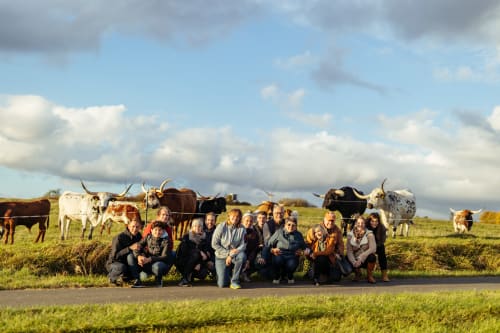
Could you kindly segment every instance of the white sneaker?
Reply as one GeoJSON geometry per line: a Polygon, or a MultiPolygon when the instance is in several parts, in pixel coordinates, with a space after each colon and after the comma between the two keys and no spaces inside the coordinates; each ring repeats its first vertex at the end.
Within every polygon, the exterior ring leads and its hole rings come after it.
{"type": "Polygon", "coordinates": [[[295,280],[293,279],[288,279],[288,284],[294,284],[295,282],[295,280]]]}
{"type": "Polygon", "coordinates": [[[276,279],[271,282],[274,284],[279,284],[280,282],[280,280],[278,279],[276,279]]]}

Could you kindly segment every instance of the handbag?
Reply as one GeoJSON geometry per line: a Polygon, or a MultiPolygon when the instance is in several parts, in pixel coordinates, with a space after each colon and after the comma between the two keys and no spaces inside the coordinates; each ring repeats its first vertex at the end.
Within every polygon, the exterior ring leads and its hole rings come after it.
{"type": "Polygon", "coordinates": [[[338,267],[342,273],[343,276],[347,276],[351,274],[353,270],[353,266],[352,265],[346,256],[342,256],[339,258],[337,258],[336,263],[338,267]]]}

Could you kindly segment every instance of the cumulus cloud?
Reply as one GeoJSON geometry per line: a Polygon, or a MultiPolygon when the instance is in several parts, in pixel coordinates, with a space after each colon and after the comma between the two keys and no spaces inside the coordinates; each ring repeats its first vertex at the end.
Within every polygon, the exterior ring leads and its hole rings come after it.
{"type": "Polygon", "coordinates": [[[171,128],[157,121],[156,117],[144,115],[139,118],[128,115],[125,106],[95,106],[83,108],[73,108],[55,103],[38,96],[10,96],[0,106],[0,115],[5,116],[22,107],[28,114],[36,116],[41,130],[32,122],[16,122],[17,131],[38,133],[33,136],[14,137],[2,128],[0,135],[4,156],[1,160],[0,165],[21,170],[40,172],[65,179],[88,179],[94,181],[147,183],[157,185],[168,176],[174,178],[174,186],[194,187],[199,191],[210,194],[223,191],[249,194],[251,200],[265,200],[262,189],[275,193],[276,197],[299,196],[313,200],[309,193],[326,191],[333,186],[355,185],[366,193],[387,177],[386,189],[411,188],[418,198],[423,197],[422,207],[428,212],[442,210],[443,202],[452,204],[456,207],[494,205],[494,200],[485,200],[479,191],[487,191],[487,197],[497,198],[500,194],[497,184],[500,180],[497,170],[500,159],[495,153],[500,137],[498,130],[499,106],[483,121],[491,125],[490,129],[479,127],[472,128],[453,113],[447,121],[438,120],[436,111],[423,110],[401,117],[379,116],[376,126],[380,128],[378,136],[365,139],[341,136],[325,130],[309,133],[283,128],[267,133],[263,141],[256,142],[243,138],[229,126],[214,128],[171,128]],[[152,142],[156,142],[146,153],[143,148],[152,142]],[[89,129],[93,141],[83,134],[89,129]],[[47,130],[47,123],[56,124],[47,130]]]}

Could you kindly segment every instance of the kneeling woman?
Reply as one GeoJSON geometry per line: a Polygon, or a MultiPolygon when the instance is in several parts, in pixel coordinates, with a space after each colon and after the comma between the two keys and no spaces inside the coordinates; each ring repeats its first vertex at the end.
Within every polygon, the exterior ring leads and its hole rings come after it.
{"type": "Polygon", "coordinates": [[[203,219],[199,218],[192,221],[191,229],[188,233],[184,235],[176,252],[176,260],[175,264],[178,271],[182,274],[182,278],[178,286],[189,287],[195,278],[203,280],[207,276],[210,269],[213,269],[213,264],[214,258],[211,258],[209,247],[206,239],[206,235],[203,229],[204,223],[203,219]]]}
{"type": "Polygon", "coordinates": [[[376,253],[376,243],[375,238],[372,232],[366,228],[366,220],[363,216],[359,216],[356,220],[355,225],[352,231],[347,234],[347,256],[354,268],[355,274],[354,281],[359,281],[361,277],[361,268],[367,268],[367,281],[370,283],[375,283],[375,279],[373,277],[373,272],[376,261],[375,251],[376,253]]]}
{"type": "Polygon", "coordinates": [[[277,230],[269,239],[264,250],[264,258],[269,258],[269,252],[272,256],[271,261],[272,259],[271,265],[273,273],[273,284],[280,284],[280,277],[286,275],[289,284],[295,283],[293,275],[299,264],[299,257],[303,254],[307,256],[310,252],[309,248],[307,248],[302,234],[297,229],[297,221],[296,217],[291,216],[286,218],[284,227],[277,230]]]}

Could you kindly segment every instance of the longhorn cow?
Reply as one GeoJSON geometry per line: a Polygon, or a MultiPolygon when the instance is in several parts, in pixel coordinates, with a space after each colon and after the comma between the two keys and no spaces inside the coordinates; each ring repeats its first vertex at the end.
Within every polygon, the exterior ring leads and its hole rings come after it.
{"type": "Polygon", "coordinates": [[[173,232],[175,239],[180,239],[187,230],[190,222],[196,212],[196,194],[193,190],[185,188],[178,189],[174,188],[170,188],[164,189],[165,185],[172,180],[170,179],[165,179],[161,184],[159,188],[151,187],[148,191],[142,183],[142,191],[146,194],[144,198],[144,204],[148,207],[155,209],[161,206],[167,206],[173,212],[171,217],[174,223],[173,232]]]}
{"type": "Polygon", "coordinates": [[[479,214],[483,209],[475,210],[468,210],[466,209],[457,211],[451,208],[449,209],[452,215],[454,230],[457,233],[464,233],[471,230],[473,223],[473,214],[479,214]]]}
{"type": "Polygon", "coordinates": [[[397,226],[401,224],[400,235],[403,236],[403,224],[406,225],[406,236],[408,236],[410,224],[414,224],[412,220],[414,218],[416,211],[416,202],[414,194],[410,190],[406,189],[393,191],[384,191],[384,184],[386,179],[383,180],[380,188],[375,188],[367,195],[363,195],[354,190],[354,193],[358,198],[367,200],[367,207],[370,209],[378,209],[380,214],[381,221],[388,230],[392,225],[392,237],[396,237],[397,226]]]}
{"type": "MultiPolygon", "coordinates": [[[[346,186],[339,189],[331,189],[324,195],[313,193],[313,195],[324,199],[323,202],[322,207],[331,211],[338,211],[342,218],[341,226],[343,231],[343,236],[347,236],[347,231],[352,229],[354,222],[354,216],[358,214],[362,215],[366,209],[367,203],[366,199],[359,199],[354,193],[354,188],[346,186]]],[[[363,195],[365,193],[356,190],[359,194],[363,195]]]]}

